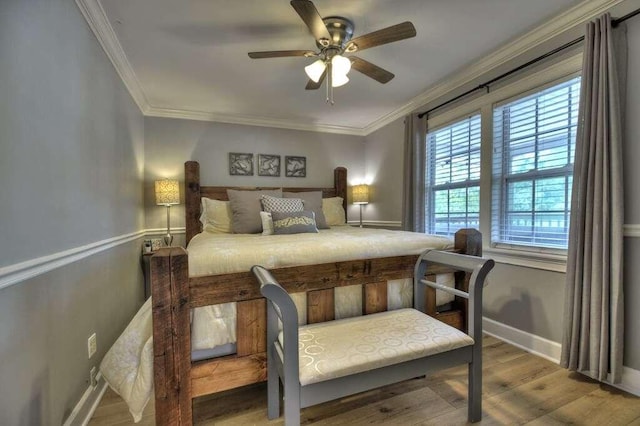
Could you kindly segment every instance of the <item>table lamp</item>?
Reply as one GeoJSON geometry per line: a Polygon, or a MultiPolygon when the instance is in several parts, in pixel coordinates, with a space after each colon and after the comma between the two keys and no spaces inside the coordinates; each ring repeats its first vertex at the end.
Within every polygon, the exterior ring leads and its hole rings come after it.
{"type": "Polygon", "coordinates": [[[369,204],[369,186],[366,184],[362,184],[360,185],[353,186],[352,191],[352,200],[353,204],[358,204],[360,207],[360,221],[359,225],[362,229],[363,225],[362,218],[362,211],[363,205],[369,204]]]}
{"type": "Polygon", "coordinates": [[[167,207],[167,233],[164,237],[165,244],[169,247],[173,241],[173,237],[170,232],[170,206],[180,204],[179,185],[178,180],[174,180],[164,179],[166,180],[155,181],[155,187],[156,205],[163,205],[167,207]]]}

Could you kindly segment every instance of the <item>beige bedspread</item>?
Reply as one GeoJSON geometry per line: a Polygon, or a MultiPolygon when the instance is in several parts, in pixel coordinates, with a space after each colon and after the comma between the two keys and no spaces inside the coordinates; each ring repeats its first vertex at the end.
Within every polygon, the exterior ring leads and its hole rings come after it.
{"type": "Polygon", "coordinates": [[[306,265],[360,259],[418,254],[428,248],[437,249],[451,249],[454,243],[448,238],[411,232],[361,228],[346,226],[338,226],[315,233],[284,235],[238,234],[219,234],[204,232],[197,235],[192,239],[188,247],[189,257],[189,272],[191,277],[246,271],[253,265],[261,265],[267,268],[271,268],[306,265]]]}

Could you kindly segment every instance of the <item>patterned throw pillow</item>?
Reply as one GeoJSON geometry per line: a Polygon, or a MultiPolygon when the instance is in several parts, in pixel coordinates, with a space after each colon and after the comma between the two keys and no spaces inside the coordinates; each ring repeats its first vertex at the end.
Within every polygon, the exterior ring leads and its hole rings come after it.
{"type": "Polygon", "coordinates": [[[262,207],[263,211],[270,212],[299,212],[304,210],[304,205],[301,199],[289,198],[280,198],[266,195],[262,195],[261,198],[262,207]]]}
{"type": "Polygon", "coordinates": [[[275,211],[271,213],[273,221],[274,234],[285,234],[308,233],[318,233],[318,231],[315,220],[315,214],[311,211],[305,211],[289,213],[275,211]]]}

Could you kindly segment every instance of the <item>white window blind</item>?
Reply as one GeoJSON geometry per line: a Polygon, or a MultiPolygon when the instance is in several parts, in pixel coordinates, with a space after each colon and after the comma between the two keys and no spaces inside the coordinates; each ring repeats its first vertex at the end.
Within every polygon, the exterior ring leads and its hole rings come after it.
{"type": "Polygon", "coordinates": [[[530,246],[567,248],[573,167],[579,102],[580,76],[557,85],[494,108],[493,183],[492,206],[492,243],[520,244],[530,246]]]}
{"type": "Polygon", "coordinates": [[[481,122],[480,113],[436,130],[427,133],[426,204],[426,232],[433,234],[452,235],[460,228],[471,227],[479,228],[479,194],[480,168],[481,122]]]}

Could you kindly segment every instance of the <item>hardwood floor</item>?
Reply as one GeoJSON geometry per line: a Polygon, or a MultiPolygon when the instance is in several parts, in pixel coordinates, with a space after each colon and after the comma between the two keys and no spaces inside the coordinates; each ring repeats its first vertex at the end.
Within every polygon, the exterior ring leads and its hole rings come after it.
{"type": "MultiPolygon", "coordinates": [[[[516,424],[539,425],[640,425],[640,398],[563,369],[551,362],[528,353],[491,337],[485,337],[483,343],[483,414],[482,425],[512,425],[516,424]]],[[[400,425],[458,425],[466,423],[467,415],[466,394],[466,367],[456,367],[424,379],[415,379],[316,406],[302,409],[302,424],[327,425],[389,424],[400,425]]],[[[214,395],[200,398],[194,402],[194,423],[198,425],[238,425],[283,424],[282,418],[269,422],[266,417],[266,384],[259,384],[214,395]]],[[[134,424],[125,404],[119,396],[108,389],[89,424],[93,426],[134,424]]],[[[154,425],[154,409],[152,401],[147,407],[140,425],[154,425]]]]}

